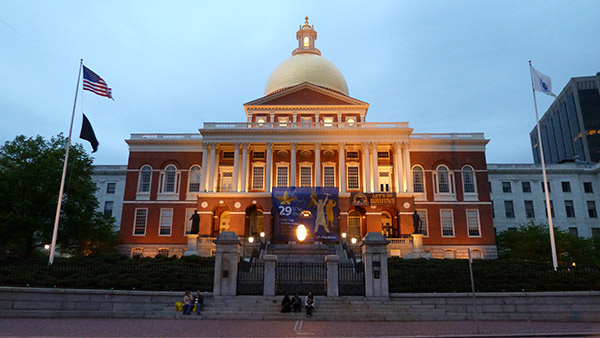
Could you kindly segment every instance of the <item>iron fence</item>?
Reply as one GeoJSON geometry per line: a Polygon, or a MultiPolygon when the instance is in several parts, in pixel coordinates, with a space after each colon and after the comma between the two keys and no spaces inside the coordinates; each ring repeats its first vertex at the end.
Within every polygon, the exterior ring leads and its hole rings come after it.
{"type": "Polygon", "coordinates": [[[238,270],[237,293],[239,295],[263,295],[264,287],[264,262],[253,261],[251,262],[241,261],[238,270]]]}
{"type": "Polygon", "coordinates": [[[339,294],[342,296],[365,296],[365,288],[364,271],[361,264],[349,263],[339,263],[338,268],[338,284],[339,294]]]}
{"type": "Polygon", "coordinates": [[[326,263],[316,262],[278,262],[276,266],[276,294],[281,295],[287,294],[291,295],[298,293],[302,295],[307,294],[310,290],[315,295],[326,295],[326,282],[327,270],[326,263]]]}

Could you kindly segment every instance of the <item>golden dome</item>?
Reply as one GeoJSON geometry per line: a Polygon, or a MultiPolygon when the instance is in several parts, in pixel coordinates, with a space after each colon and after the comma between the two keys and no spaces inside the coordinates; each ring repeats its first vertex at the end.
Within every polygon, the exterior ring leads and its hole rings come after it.
{"type": "Polygon", "coordinates": [[[345,78],[338,68],[331,62],[325,58],[319,55],[310,53],[299,53],[285,60],[277,66],[268,79],[265,88],[265,96],[278,90],[299,84],[305,82],[324,87],[337,91],[349,96],[349,90],[345,78]]]}

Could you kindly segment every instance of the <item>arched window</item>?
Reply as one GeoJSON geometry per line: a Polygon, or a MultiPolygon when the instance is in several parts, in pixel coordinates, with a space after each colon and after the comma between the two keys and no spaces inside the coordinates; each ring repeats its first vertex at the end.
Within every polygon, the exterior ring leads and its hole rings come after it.
{"type": "Polygon", "coordinates": [[[348,230],[347,237],[350,238],[356,237],[354,238],[360,239],[361,237],[361,214],[357,211],[351,211],[348,215],[348,230]]]}
{"type": "Polygon", "coordinates": [[[152,172],[152,167],[149,165],[143,165],[140,170],[138,188],[138,192],[143,193],[148,193],[150,192],[150,188],[152,172]]]}
{"type": "Polygon", "coordinates": [[[141,257],[143,254],[143,249],[141,248],[134,248],[131,253],[131,257],[141,257]]]}
{"type": "Polygon", "coordinates": [[[463,188],[465,194],[471,193],[475,193],[476,191],[475,178],[473,168],[469,166],[465,166],[462,168],[463,188]]]}
{"type": "Polygon", "coordinates": [[[413,166],[413,188],[415,193],[421,193],[425,192],[424,181],[424,175],[423,168],[419,166],[415,166],[414,168],[413,166]]]}
{"type": "Polygon", "coordinates": [[[229,231],[230,225],[230,213],[229,211],[225,211],[221,213],[219,220],[219,233],[226,232],[224,231],[229,231]]]}
{"type": "Polygon", "coordinates": [[[167,193],[175,193],[176,191],[176,181],[177,171],[175,166],[173,165],[168,165],[165,169],[164,173],[163,190],[162,192],[167,193]]]}
{"type": "Polygon", "coordinates": [[[444,259],[456,259],[456,252],[454,250],[448,249],[449,250],[444,250],[444,259]]]}
{"type": "Polygon", "coordinates": [[[483,254],[482,250],[478,249],[475,249],[471,250],[471,255],[472,259],[483,259],[483,254]]]}
{"type": "Polygon", "coordinates": [[[158,255],[160,256],[169,257],[169,249],[165,248],[160,248],[158,251],[158,255]]]}
{"type": "Polygon", "coordinates": [[[262,232],[263,232],[263,223],[264,219],[262,210],[255,209],[250,213],[249,218],[249,227],[250,231],[249,235],[253,236],[262,232]]]}
{"type": "Polygon", "coordinates": [[[437,168],[437,185],[438,189],[437,189],[439,193],[450,193],[450,185],[448,169],[447,167],[442,165],[437,168]]]}
{"type": "Polygon", "coordinates": [[[381,213],[382,225],[382,234],[386,237],[392,237],[393,235],[392,223],[392,219],[391,215],[387,212],[386,213],[385,211],[381,213]]]}
{"type": "Polygon", "coordinates": [[[200,192],[200,185],[201,171],[201,167],[197,165],[195,165],[190,168],[189,173],[189,189],[188,187],[189,192],[200,192]]]}
{"type": "Polygon", "coordinates": [[[304,47],[309,47],[310,40],[309,37],[304,37],[304,47]]]}

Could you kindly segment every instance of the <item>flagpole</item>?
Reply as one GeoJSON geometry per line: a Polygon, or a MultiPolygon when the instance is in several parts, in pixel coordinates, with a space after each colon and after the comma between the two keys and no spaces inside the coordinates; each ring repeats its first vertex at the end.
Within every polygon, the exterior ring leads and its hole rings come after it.
{"type": "Polygon", "coordinates": [[[58,198],[57,209],[55,219],[51,245],[50,250],[49,261],[48,265],[52,265],[54,261],[56,243],[57,237],[58,227],[60,216],[65,182],[69,152],[72,134],[72,130],[74,121],[74,114],[75,114],[78,91],[81,75],[82,65],[83,59],[80,59],[80,65],[75,96],[74,101],[72,115],[70,125],[69,134],[67,139],[67,143],[65,157],[64,161],[61,181],[58,198]]]}
{"type": "Polygon", "coordinates": [[[529,60],[530,72],[532,83],[532,90],[535,109],[538,140],[539,149],[542,168],[544,188],[546,203],[547,214],[549,222],[549,231],[552,256],[553,267],[556,272],[558,266],[557,259],[556,249],[552,216],[552,211],[549,197],[549,193],[546,170],[545,165],[545,161],[542,143],[538,111],[535,90],[533,71],[531,60],[529,60]]]}

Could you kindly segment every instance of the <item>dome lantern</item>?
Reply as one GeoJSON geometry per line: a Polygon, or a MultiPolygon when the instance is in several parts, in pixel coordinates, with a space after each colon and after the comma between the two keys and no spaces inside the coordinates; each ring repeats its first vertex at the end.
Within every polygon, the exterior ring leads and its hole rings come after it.
{"type": "Polygon", "coordinates": [[[317,33],[314,29],[314,26],[309,25],[308,21],[308,17],[305,17],[305,24],[301,26],[299,30],[296,34],[298,42],[298,47],[292,53],[292,55],[295,55],[303,53],[310,53],[314,54],[321,55],[320,50],[315,47],[315,41],[317,38],[317,33]]]}

